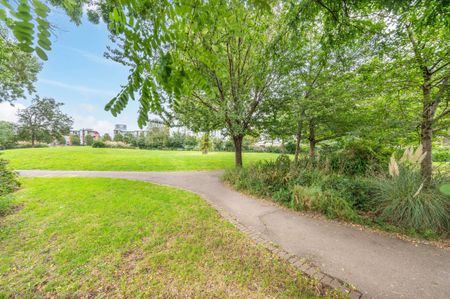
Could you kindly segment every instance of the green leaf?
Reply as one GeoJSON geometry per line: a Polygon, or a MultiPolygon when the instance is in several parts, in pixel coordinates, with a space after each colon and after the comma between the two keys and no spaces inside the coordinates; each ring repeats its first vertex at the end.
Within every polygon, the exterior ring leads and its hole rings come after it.
{"type": "Polygon", "coordinates": [[[17,46],[21,47],[19,48],[25,52],[30,53],[34,52],[34,50],[29,44],[25,43],[19,43],[19,45],[17,46]]]}
{"type": "Polygon", "coordinates": [[[0,8],[0,20],[6,21],[7,17],[5,10],[4,10],[0,8]]]}
{"type": "Polygon", "coordinates": [[[47,55],[46,54],[40,47],[36,47],[35,49],[36,53],[42,60],[47,61],[48,59],[47,55]]]}
{"type": "Polygon", "coordinates": [[[51,44],[50,40],[46,39],[47,40],[43,39],[39,39],[38,42],[39,46],[40,46],[44,49],[48,51],[52,50],[51,49],[51,44]]]}
{"type": "Polygon", "coordinates": [[[35,11],[38,16],[42,18],[46,18],[49,11],[49,8],[45,5],[39,1],[37,0],[33,0],[33,4],[35,9],[35,11]]]}

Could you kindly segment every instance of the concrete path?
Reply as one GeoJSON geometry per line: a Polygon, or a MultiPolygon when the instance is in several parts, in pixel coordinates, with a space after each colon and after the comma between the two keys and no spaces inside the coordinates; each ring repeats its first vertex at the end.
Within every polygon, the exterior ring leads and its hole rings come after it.
{"type": "Polygon", "coordinates": [[[239,220],[243,225],[260,232],[264,237],[278,244],[288,252],[309,259],[326,273],[339,278],[354,285],[369,298],[450,298],[450,252],[430,246],[412,243],[369,231],[363,231],[337,223],[309,217],[276,206],[268,202],[252,198],[230,189],[220,182],[220,172],[120,172],[98,171],[51,171],[27,170],[19,172],[21,176],[96,177],[119,178],[141,180],[179,187],[196,192],[215,205],[220,207],[239,220]]]}

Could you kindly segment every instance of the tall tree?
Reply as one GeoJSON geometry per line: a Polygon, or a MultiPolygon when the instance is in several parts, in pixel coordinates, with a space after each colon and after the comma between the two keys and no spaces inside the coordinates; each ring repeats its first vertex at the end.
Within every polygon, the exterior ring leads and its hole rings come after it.
{"type": "Polygon", "coordinates": [[[277,79],[274,45],[277,36],[276,11],[262,10],[247,2],[216,0],[206,2],[191,0],[174,3],[161,1],[165,6],[155,6],[150,11],[136,5],[127,7],[132,12],[125,23],[125,14],[116,9],[112,14],[115,28],[124,35],[120,49],[113,52],[115,59],[134,67],[128,85],[106,107],[115,114],[119,113],[136,92],[140,93],[141,112],[139,119],[140,126],[148,121],[148,111],[161,111],[163,107],[169,107],[182,122],[191,128],[201,131],[224,129],[234,142],[235,150],[235,164],[242,167],[242,144],[244,136],[250,133],[263,118],[261,109],[267,102],[267,96],[276,86],[277,79]]]}
{"type": "MultiPolygon", "coordinates": [[[[426,184],[430,183],[432,176],[432,148],[433,134],[447,128],[450,124],[449,94],[450,66],[450,8],[446,0],[363,1],[305,0],[293,5],[291,12],[294,16],[298,16],[302,11],[314,16],[323,12],[324,18],[324,30],[333,41],[353,38],[351,32],[366,31],[370,28],[378,29],[379,37],[371,47],[372,53],[379,55],[373,59],[379,67],[371,69],[375,76],[366,76],[364,84],[368,89],[377,90],[387,98],[396,100],[400,99],[402,107],[399,112],[405,116],[405,111],[416,111],[416,122],[420,132],[419,139],[426,153],[421,165],[422,175],[426,184]],[[314,1],[318,6],[311,5],[314,1]],[[377,25],[368,27],[371,23],[377,25]]],[[[390,116],[390,123],[398,127],[403,125],[397,121],[400,115],[396,114],[390,116]]]]}
{"type": "Polygon", "coordinates": [[[399,6],[392,9],[385,15],[387,43],[392,44],[386,55],[392,62],[386,64],[390,76],[388,84],[394,84],[403,92],[410,92],[415,95],[416,101],[420,109],[417,113],[418,125],[420,129],[420,141],[426,154],[421,165],[422,175],[426,184],[430,183],[432,176],[432,149],[433,133],[443,129],[447,129],[450,124],[450,81],[450,22],[448,18],[450,14],[450,6],[446,6],[438,1],[419,1],[410,3],[410,6],[399,6]],[[393,29],[392,24],[396,25],[393,29]]]}
{"type": "Polygon", "coordinates": [[[46,139],[50,138],[54,140],[63,135],[68,134],[73,123],[71,117],[63,113],[60,109],[63,103],[59,103],[51,98],[42,98],[36,97],[30,106],[18,112],[20,133],[21,136],[29,139],[34,147],[36,141],[46,140],[46,139]]]}

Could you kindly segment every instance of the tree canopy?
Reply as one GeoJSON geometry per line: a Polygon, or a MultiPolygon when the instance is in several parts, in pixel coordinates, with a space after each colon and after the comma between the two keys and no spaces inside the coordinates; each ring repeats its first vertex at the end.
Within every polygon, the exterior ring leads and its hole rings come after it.
{"type": "Polygon", "coordinates": [[[12,39],[8,38],[5,30],[0,27],[0,35],[5,37],[0,39],[0,102],[8,102],[12,103],[19,98],[23,98],[27,92],[31,94],[34,90],[34,83],[37,78],[37,73],[40,71],[41,67],[37,60],[31,55],[23,51],[12,39]]]}
{"type": "Polygon", "coordinates": [[[296,135],[298,148],[303,137],[310,143],[310,155],[314,156],[315,145],[321,141],[353,136],[394,143],[405,140],[421,142],[427,154],[422,164],[423,177],[431,177],[432,134],[448,128],[450,56],[449,6],[438,0],[406,1],[349,1],[307,0],[288,3],[281,1],[207,1],[184,0],[175,2],[165,1],[123,1],[120,6],[116,2],[104,1],[98,12],[108,24],[117,47],[109,49],[108,57],[131,67],[128,82],[117,96],[112,99],[105,108],[115,115],[121,112],[130,100],[138,99],[140,103],[138,123],[141,127],[147,123],[149,112],[158,113],[167,121],[176,120],[196,131],[224,130],[234,140],[236,151],[236,164],[240,165],[240,145],[244,136],[265,132],[279,137],[296,135]]]}
{"type": "Polygon", "coordinates": [[[59,103],[51,98],[42,98],[36,97],[30,106],[18,112],[19,122],[18,120],[20,133],[19,134],[23,139],[30,140],[33,147],[36,141],[42,141],[51,142],[57,139],[63,135],[69,134],[73,121],[69,116],[63,113],[60,108],[64,103],[59,103]]]}

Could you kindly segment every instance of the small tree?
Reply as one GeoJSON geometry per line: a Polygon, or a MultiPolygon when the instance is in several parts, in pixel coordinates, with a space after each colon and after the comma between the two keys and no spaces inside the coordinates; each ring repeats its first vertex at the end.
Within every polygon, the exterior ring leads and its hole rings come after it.
{"type": "Polygon", "coordinates": [[[21,136],[31,141],[33,148],[36,141],[51,140],[58,139],[60,136],[68,134],[73,123],[73,121],[71,117],[63,113],[59,108],[65,104],[56,102],[53,98],[42,98],[36,97],[32,102],[31,106],[18,112],[20,132],[21,136]]]}
{"type": "Polygon", "coordinates": [[[102,140],[103,142],[110,141],[112,140],[110,135],[107,133],[105,133],[102,138],[102,140]]]}
{"type": "Polygon", "coordinates": [[[116,142],[123,142],[124,140],[124,138],[122,134],[118,133],[116,135],[115,133],[113,140],[116,142]]]}
{"type": "Polygon", "coordinates": [[[211,144],[210,140],[209,131],[202,136],[202,137],[200,145],[200,148],[202,152],[202,154],[208,154],[208,150],[211,148],[211,144]]]}
{"type": "Polygon", "coordinates": [[[133,144],[137,143],[135,141],[136,137],[131,133],[126,133],[123,137],[123,142],[127,143],[128,144],[133,144]]]}
{"type": "Polygon", "coordinates": [[[140,94],[140,110],[138,122],[141,126],[148,122],[149,112],[161,112],[165,106],[184,125],[195,131],[225,130],[234,143],[236,167],[242,166],[242,143],[244,136],[249,135],[265,117],[262,107],[267,106],[268,94],[276,90],[279,74],[276,69],[278,59],[281,54],[278,48],[283,36],[276,34],[276,30],[281,26],[275,13],[269,13],[245,2],[237,1],[201,1],[195,4],[188,2],[166,2],[162,9],[153,14],[146,10],[136,10],[134,4],[117,7],[132,13],[135,26],[125,31],[120,31],[122,43],[118,43],[119,48],[111,51],[111,57],[127,65],[133,66],[128,82],[119,94],[107,104],[106,109],[116,115],[123,110],[129,101],[136,94],[140,94]],[[144,35],[149,38],[136,38],[144,35]]]}
{"type": "Polygon", "coordinates": [[[94,137],[93,136],[88,134],[85,138],[85,145],[91,146],[92,145],[94,141],[94,137]]]}
{"type": "Polygon", "coordinates": [[[70,141],[71,145],[79,146],[81,144],[80,137],[77,135],[70,135],[70,141]]]}
{"type": "Polygon", "coordinates": [[[146,137],[146,146],[150,148],[163,148],[167,146],[168,144],[170,132],[168,127],[152,127],[148,129],[148,133],[146,137]]]}

